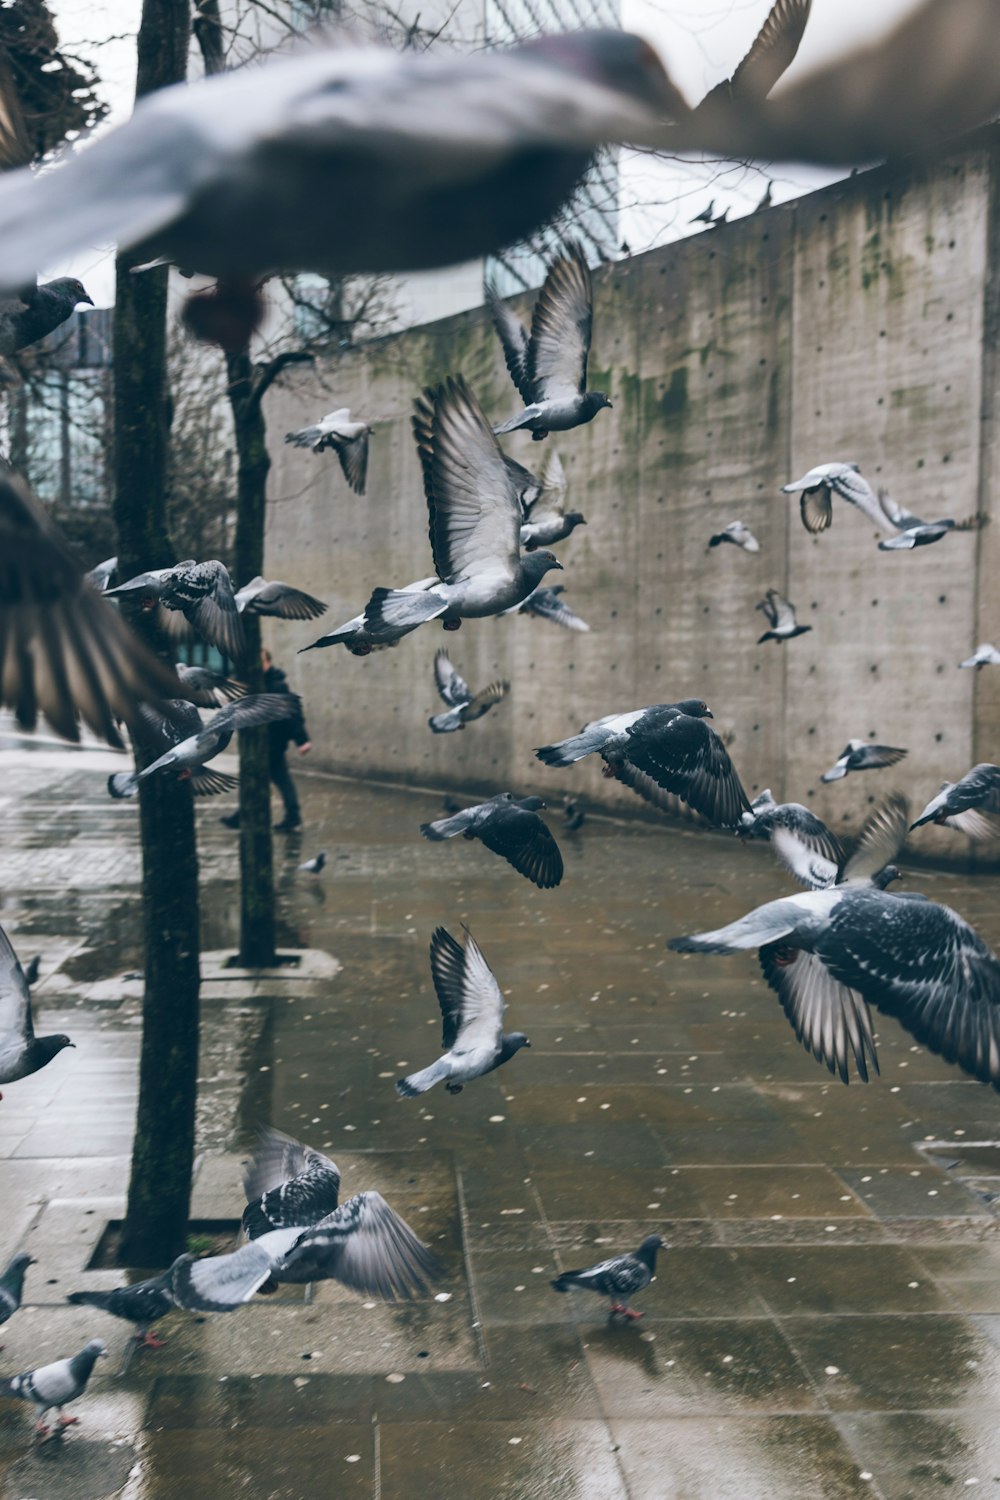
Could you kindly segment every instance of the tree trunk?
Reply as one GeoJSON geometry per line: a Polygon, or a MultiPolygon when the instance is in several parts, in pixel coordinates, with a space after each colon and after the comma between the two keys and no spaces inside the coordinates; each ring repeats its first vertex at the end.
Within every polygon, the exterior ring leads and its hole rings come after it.
{"type": "MultiPolygon", "coordinates": [[[[273,966],[276,960],[272,837],[270,815],[269,726],[262,726],[239,734],[240,774],[240,963],[249,968],[273,966]]],[[[267,476],[271,464],[266,446],[266,428],[258,388],[259,376],[247,349],[227,355],[228,393],[233,415],[238,464],[237,487],[237,518],[234,550],[236,577],[241,586],[263,571],[267,476]]],[[[260,617],[245,615],[246,653],[240,672],[252,692],[262,690],[263,675],[260,663],[260,617]]]]}
{"type": "MultiPolygon", "coordinates": [[[[193,1162],[199,1026],[199,935],[198,874],[193,801],[188,783],[155,778],[140,785],[145,982],[138,1110],[121,1258],[131,1265],[162,1266],[185,1249],[193,1162]]],[[[161,269],[134,276],[119,259],[113,333],[114,393],[114,508],[121,573],[126,577],[174,561],[166,527],[165,502],[170,413],[166,368],[167,270],[161,269]]],[[[137,97],[185,78],[190,21],[190,0],[144,0],[138,42],[137,97]]],[[[149,614],[130,621],[156,650],[168,655],[149,614]]]]}

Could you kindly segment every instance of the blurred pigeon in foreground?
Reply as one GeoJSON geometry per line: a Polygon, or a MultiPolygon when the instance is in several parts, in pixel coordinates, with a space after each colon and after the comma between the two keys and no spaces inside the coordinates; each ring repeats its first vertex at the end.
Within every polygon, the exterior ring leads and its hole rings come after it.
{"type": "Polygon", "coordinates": [[[552,546],[567,538],[577,526],[587,524],[581,512],[563,510],[566,500],[567,484],[564,469],[557,453],[553,452],[549,456],[541,473],[537,498],[525,504],[522,498],[524,521],[520,529],[520,542],[526,551],[533,551],[539,547],[552,546]]]}
{"type": "Polygon", "coordinates": [[[451,663],[446,650],[440,648],[434,658],[434,674],[438,692],[450,711],[429,717],[429,726],[435,734],[448,733],[464,729],[465,725],[482,717],[509,693],[510,685],[508,681],[495,681],[477,694],[473,693],[451,663]]]}
{"type": "Polygon", "coordinates": [[[400,595],[426,593],[439,582],[436,576],[429,576],[392,593],[393,604],[387,602],[388,590],[377,590],[364,612],[300,650],[300,654],[305,651],[324,648],[342,644],[353,655],[366,656],[376,651],[395,647],[414,627],[410,621],[408,603],[400,595]]]}
{"type": "Polygon", "coordinates": [[[133,722],[139,699],[153,699],[176,690],[175,675],[149,653],[112,608],[91,589],[47,513],[18,481],[0,477],[0,703],[12,708],[21,727],[33,729],[40,711],[58,735],[78,742],[80,717],[101,737],[117,747],[122,744],[115,721],[133,722]]]}
{"type": "Polygon", "coordinates": [[[841,885],[769,902],[720,930],[673,939],[667,946],[678,952],[728,953],[758,947],[765,980],[777,994],[801,1042],[816,1058],[847,1082],[849,1057],[853,1052],[860,1076],[866,1080],[865,1054],[876,1060],[866,1002],[897,1019],[916,1040],[978,1080],[1000,1089],[1000,962],[969,925],[951,909],[913,894],[894,895],[870,886],[841,885]]]}
{"type": "Polygon", "coordinates": [[[202,769],[207,762],[226,749],[235,732],[293,717],[300,707],[297,696],[290,693],[249,695],[218,710],[204,726],[195,730],[192,721],[190,734],[140,771],[114,774],[108,778],[108,791],[113,798],[134,796],[140,783],[153,775],[172,771],[181,779],[191,779],[196,794],[210,795],[232,787],[233,779],[219,772],[205,773],[202,769]]]}
{"type": "Polygon", "coordinates": [[[978,645],[974,654],[959,664],[961,668],[972,668],[979,669],[986,665],[1000,665],[1000,650],[990,643],[983,643],[978,645]]]}
{"type": "Polygon", "coordinates": [[[98,595],[106,592],[117,570],[118,562],[117,556],[113,556],[96,565],[95,567],[85,574],[85,581],[98,595]]]}
{"type": "Polygon", "coordinates": [[[520,603],[501,613],[505,615],[517,613],[534,616],[548,620],[566,629],[577,632],[589,632],[590,626],[566,604],[560,596],[566,592],[563,585],[538,586],[520,603]]]}
{"type": "Polygon", "coordinates": [[[81,283],[75,278],[63,277],[38,285],[33,284],[24,288],[16,298],[0,300],[0,356],[6,357],[41,340],[69,318],[78,304],[95,305],[81,283]]]}
{"type": "Polygon", "coordinates": [[[316,618],[326,612],[328,606],[312,596],[285,583],[278,581],[269,582],[259,575],[235,593],[236,606],[239,613],[285,619],[305,620],[316,618]]]}
{"type": "Polygon", "coordinates": [[[24,973],[6,933],[0,927],[0,1084],[10,1083],[35,1073],[45,1066],[63,1049],[74,1045],[66,1035],[56,1034],[36,1038],[33,1025],[30,992],[24,973]]]}
{"type": "Polygon", "coordinates": [[[769,588],[765,599],[758,602],[755,608],[764,613],[770,628],[758,638],[757,645],[772,640],[782,643],[812,630],[811,626],[797,624],[794,605],[775,589],[769,588]]]}
{"type": "Polygon", "coordinates": [[[63,1406],[78,1398],[84,1393],[97,1359],[108,1354],[102,1339],[92,1339],[75,1355],[0,1382],[0,1396],[13,1397],[32,1402],[36,1410],[36,1432],[43,1435],[49,1431],[44,1419],[47,1412],[54,1408],[58,1413],[58,1424],[60,1428],[75,1424],[80,1419],[61,1415],[63,1406]]]}
{"type": "Polygon", "coordinates": [[[518,318],[490,286],[487,290],[488,302],[511,377],[525,404],[523,411],[492,429],[499,435],[526,427],[535,441],[544,439],[550,431],[565,431],[591,421],[601,409],[612,405],[605,393],[586,390],[587,366],[592,334],[592,292],[590,271],[582,245],[574,241],[550,266],[534,309],[530,336],[518,318]]]}
{"type": "Polygon", "coordinates": [[[336,452],[344,476],[352,490],[363,496],[365,492],[368,458],[368,441],[375,428],[361,421],[352,421],[349,408],[340,408],[326,415],[316,424],[286,434],[285,441],[299,447],[307,447],[317,454],[329,448],[336,452]]]}
{"type": "Polygon", "coordinates": [[[735,521],[730,523],[720,532],[711,537],[708,544],[709,548],[715,548],[726,542],[734,544],[738,547],[751,553],[756,553],[760,551],[759,541],[742,521],[735,521]]]}
{"type": "Polygon", "coordinates": [[[859,739],[851,739],[848,743],[841,755],[833,767],[822,774],[821,779],[825,784],[841,779],[852,772],[888,767],[896,764],[907,755],[908,751],[904,749],[868,743],[859,739]]]}
{"type": "MultiPolygon", "coordinates": [[[[152,1324],[161,1319],[179,1305],[172,1291],[173,1266],[159,1275],[109,1290],[78,1291],[67,1294],[66,1300],[69,1304],[90,1306],[137,1326],[136,1341],[145,1347],[156,1349],[163,1347],[163,1341],[149,1331],[152,1324]]],[[[185,1261],[190,1257],[184,1256],[180,1258],[185,1261]]]]}
{"type": "Polygon", "coordinates": [[[228,571],[224,564],[214,559],[200,563],[190,558],[171,567],[143,573],[107,591],[106,597],[136,596],[146,610],[161,603],[167,611],[180,612],[184,618],[204,639],[231,658],[238,658],[243,650],[243,629],[228,571]]]}
{"type": "Polygon", "coordinates": [[[335,1163],[321,1153],[269,1126],[261,1131],[258,1144],[243,1173],[243,1184],[247,1202],[242,1218],[242,1228],[252,1241],[271,1230],[311,1226],[338,1208],[341,1175],[335,1163]]]}
{"type": "Polygon", "coordinates": [[[327,861],[327,857],[325,851],[320,851],[315,857],[298,865],[298,869],[317,876],[322,873],[327,861]]]}
{"type": "Polygon", "coordinates": [[[200,707],[220,707],[247,694],[246,685],[205,667],[193,667],[179,662],[176,668],[177,675],[190,701],[200,707]]]}
{"type": "Polygon", "coordinates": [[[430,841],[441,841],[460,835],[469,840],[478,839],[491,851],[500,855],[522,875],[542,889],[558,886],[563,876],[563,862],[557,843],[537,812],[546,805],[541,798],[534,796],[517,799],[508,791],[482,803],[464,809],[451,817],[420,825],[420,833],[430,841]]]}
{"type": "Polygon", "coordinates": [[[639,1319],[644,1315],[628,1306],[631,1297],[646,1288],[655,1276],[657,1252],[666,1246],[661,1236],[653,1235],[645,1239],[636,1251],[608,1259],[586,1269],[566,1271],[549,1283],[558,1293],[574,1290],[588,1290],[609,1298],[611,1316],[619,1314],[629,1319],[639,1319]]]}
{"type": "Polygon", "coordinates": [[[928,804],[915,822],[911,825],[913,829],[932,822],[945,827],[957,829],[978,842],[1000,838],[1000,767],[991,763],[982,763],[975,766],[955,783],[943,783],[939,792],[928,804]]]}
{"type": "Polygon", "coordinates": [[[536,756],[548,765],[565,767],[597,751],[605,762],[604,775],[618,778],[641,796],[647,796],[643,778],[648,778],[662,791],[674,794],[716,826],[735,828],[750,805],[726,748],[717,734],[704,721],[713,716],[704,701],[690,699],[607,716],[586,725],[577,736],[535,750],[536,756]]]}
{"type": "Polygon", "coordinates": [[[810,533],[818,533],[830,528],[833,517],[833,496],[837,495],[860,510],[881,530],[891,530],[893,526],[878,497],[861,474],[857,463],[836,462],[817,465],[800,479],[783,486],[784,493],[800,493],[800,508],[804,526],[810,533]]]}
{"type": "Polygon", "coordinates": [[[460,1093],[464,1085],[509,1061],[523,1047],[530,1047],[530,1040],[520,1032],[505,1034],[502,1029],[505,1001],[490,967],[467,928],[465,949],[442,927],[435,930],[430,946],[431,972],[443,1019],[442,1043],[445,1054],[427,1068],[397,1081],[396,1090],[402,1097],[416,1097],[442,1081],[450,1094],[460,1093]]]}
{"type": "Polygon", "coordinates": [[[22,1301],[24,1279],[28,1266],[35,1263],[31,1256],[23,1252],[15,1255],[11,1260],[0,1277],[0,1326],[7,1322],[18,1309],[22,1301]]]}

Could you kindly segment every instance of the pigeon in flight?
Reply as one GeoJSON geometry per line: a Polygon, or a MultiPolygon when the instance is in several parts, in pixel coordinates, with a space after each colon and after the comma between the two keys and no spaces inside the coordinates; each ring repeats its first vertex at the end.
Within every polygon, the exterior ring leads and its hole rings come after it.
{"type": "Polygon", "coordinates": [[[322,873],[327,861],[327,857],[325,851],[320,851],[315,857],[298,865],[299,870],[318,876],[322,873]]]}
{"type": "Polygon", "coordinates": [[[852,739],[848,743],[835,765],[820,776],[823,783],[829,783],[841,779],[849,773],[892,766],[896,764],[907,755],[908,751],[904,749],[872,744],[858,739],[852,739]]]}
{"type": "Polygon", "coordinates": [[[351,488],[359,495],[365,494],[368,459],[369,438],[374,432],[374,427],[360,421],[352,421],[349,408],[341,408],[328,414],[315,424],[286,434],[285,441],[301,448],[306,447],[318,454],[329,448],[336,452],[344,477],[351,488]]]}
{"type": "Polygon", "coordinates": [[[731,543],[744,550],[751,553],[756,553],[760,551],[760,543],[743,521],[735,521],[730,523],[720,532],[711,537],[708,544],[709,548],[715,548],[724,543],[731,543]]]}
{"type": "Polygon", "coordinates": [[[797,623],[794,606],[775,589],[769,588],[765,599],[758,602],[755,608],[764,613],[770,628],[758,638],[757,645],[773,640],[781,643],[810,631],[813,627],[797,623]]]}
{"type": "Polygon", "coordinates": [[[114,556],[103,561],[85,574],[85,581],[96,593],[101,594],[107,590],[113,577],[117,571],[118,563],[118,557],[114,556]]]}
{"type": "Polygon", "coordinates": [[[946,827],[957,829],[978,842],[1000,838],[1000,767],[991,763],[982,763],[975,766],[955,783],[943,783],[939,792],[928,804],[911,827],[915,829],[930,822],[946,827]]]}
{"type": "Polygon", "coordinates": [[[808,21],[812,0],[775,0],[749,51],[731,76],[714,87],[694,110],[693,116],[696,121],[700,112],[724,111],[726,107],[734,105],[761,106],[796,56],[808,21]]]}
{"type": "Polygon", "coordinates": [[[560,598],[565,592],[564,586],[559,585],[537,587],[519,604],[501,613],[506,614],[524,614],[546,619],[566,629],[577,632],[589,632],[590,626],[560,598]]]}
{"type": "Polygon", "coordinates": [[[234,597],[238,613],[285,619],[304,620],[317,618],[327,610],[328,606],[312,596],[285,583],[278,581],[269,582],[259,575],[235,593],[234,597]]]}
{"type": "Polygon", "coordinates": [[[79,717],[111,745],[122,746],[115,721],[134,722],[138,700],[157,698],[177,691],[175,675],[151,655],[120,618],[89,586],[47,513],[18,481],[0,475],[0,703],[12,708],[21,727],[33,729],[40,711],[58,735],[75,742],[79,740],[79,717]]]}
{"type": "Polygon", "coordinates": [[[76,306],[82,303],[93,306],[93,301],[80,282],[76,278],[62,277],[40,285],[30,284],[15,297],[0,299],[0,356],[6,357],[43,339],[71,316],[76,306]]]}
{"type": "Polygon", "coordinates": [[[827,463],[816,466],[800,479],[783,486],[783,493],[799,493],[802,521],[807,531],[816,534],[831,527],[833,516],[833,495],[838,496],[862,511],[880,530],[889,531],[894,527],[878,497],[861,474],[859,466],[854,463],[827,463]]]}
{"type": "Polygon", "coordinates": [[[420,825],[420,832],[428,840],[438,842],[460,835],[469,840],[478,839],[489,849],[504,858],[519,873],[542,889],[558,886],[563,876],[563,861],[557,843],[537,812],[546,806],[541,798],[534,796],[517,799],[509,791],[480,804],[465,808],[453,816],[420,825]]]}
{"type": "Polygon", "coordinates": [[[901,877],[901,872],[894,862],[905,842],[909,815],[907,800],[898,793],[870,813],[848,856],[842,850],[839,859],[829,859],[816,849],[802,848],[805,842],[800,833],[783,821],[775,823],[771,833],[771,846],[778,860],[804,885],[812,889],[827,889],[835,885],[872,886],[883,890],[901,877]]]}
{"type": "MultiPolygon", "coordinates": [[[[167,752],[200,734],[204,726],[196,705],[187,700],[166,700],[155,708],[147,704],[140,705],[139,714],[133,733],[135,743],[141,745],[146,759],[156,762],[167,752]]],[[[238,785],[238,778],[202,766],[190,768],[187,776],[194,796],[207,796],[235,790],[238,785]]],[[[136,796],[138,788],[138,778],[132,773],[116,773],[108,778],[108,794],[115,798],[136,796]]]]}
{"type": "Polygon", "coordinates": [[[7,1322],[20,1307],[23,1294],[23,1286],[27,1268],[35,1262],[30,1255],[22,1252],[15,1255],[8,1264],[0,1278],[0,1326],[7,1322]]]}
{"type": "Polygon", "coordinates": [[[755,839],[768,841],[780,863],[802,884],[810,888],[832,884],[845,860],[844,850],[838,838],[818,817],[802,804],[792,802],[778,804],[768,787],[751,802],[749,811],[743,814],[737,832],[741,840],[755,839]]]}
{"type": "Polygon", "coordinates": [[[722,739],[704,722],[713,716],[704,701],[689,699],[673,704],[661,705],[610,715],[586,725],[577,736],[535,750],[536,756],[548,765],[565,767],[597,751],[605,762],[605,775],[618,778],[639,794],[658,804],[658,798],[646,789],[647,779],[663,792],[674,794],[715,826],[737,828],[750,805],[722,739]]]}
{"type": "Polygon", "coordinates": [[[175,670],[189,701],[201,707],[220,707],[247,694],[246,685],[205,667],[193,667],[179,662],[175,670]]]}
{"type": "Polygon", "coordinates": [[[293,717],[300,705],[297,696],[290,693],[248,695],[218,710],[207,723],[196,728],[192,717],[184,737],[142,770],[110,775],[107,782],[109,794],[116,799],[134,796],[140,783],[151,776],[168,772],[180,779],[190,779],[195,795],[209,795],[234,788],[233,778],[217,772],[205,773],[204,765],[227,748],[234,734],[243,730],[293,717]]]}
{"type": "Polygon", "coordinates": [[[886,518],[897,534],[884,539],[878,543],[879,550],[910,550],[938,542],[952,530],[971,529],[969,523],[958,524],[953,518],[945,518],[926,523],[895,502],[887,490],[880,488],[877,498],[886,518]]]}
{"type": "Polygon", "coordinates": [[[972,668],[979,669],[987,665],[1000,665],[1000,650],[990,643],[983,643],[978,645],[974,654],[959,664],[961,668],[972,668]]]}
{"type": "Polygon", "coordinates": [[[522,502],[524,521],[520,530],[520,545],[527,551],[554,545],[568,537],[577,526],[586,524],[585,517],[579,511],[566,511],[562,508],[565,504],[567,485],[564,469],[557,453],[551,452],[540,476],[538,497],[526,505],[522,502]]]}
{"type": "Polygon", "coordinates": [[[516,483],[479,404],[460,375],[415,400],[412,424],[422,467],[436,579],[425,592],[375,589],[364,613],[364,635],[379,644],[392,642],[429,620],[442,616],[445,630],[458,630],[463,619],[496,615],[524,601],[550,569],[562,567],[552,552],[544,549],[520,554],[521,513],[516,483]]]}
{"type": "Polygon", "coordinates": [[[612,406],[606,393],[586,390],[588,359],[592,333],[592,291],[590,271],[582,246],[575,241],[551,263],[533,312],[530,336],[518,318],[491,286],[487,288],[487,299],[511,377],[525,404],[524,410],[493,429],[498,435],[527,428],[535,441],[544,439],[550,431],[566,431],[591,421],[602,408],[612,406]]]}
{"type": "Polygon", "coordinates": [[[523,1032],[503,1033],[505,999],[488,964],[467,927],[465,949],[441,926],[433,933],[430,950],[432,976],[442,1015],[442,1057],[425,1069],[397,1081],[396,1090],[403,1097],[416,1097],[443,1081],[449,1094],[461,1093],[464,1085],[506,1063],[523,1047],[532,1046],[523,1032]]]}
{"type": "Polygon", "coordinates": [[[620,1315],[628,1319],[640,1319],[644,1314],[629,1307],[630,1299],[649,1285],[656,1273],[656,1258],[659,1250],[666,1248],[665,1243],[659,1235],[650,1235],[634,1252],[610,1258],[586,1269],[567,1271],[549,1283],[560,1294],[573,1290],[588,1290],[609,1298],[611,1316],[620,1315]]]}
{"type": "Polygon", "coordinates": [[[63,1049],[74,1045],[65,1034],[36,1037],[34,1031],[29,987],[23,970],[6,933],[0,927],[0,1084],[11,1083],[35,1073],[48,1064],[63,1049]]]}
{"type": "Polygon", "coordinates": [[[228,570],[222,562],[213,559],[202,563],[189,559],[169,568],[154,570],[138,575],[106,593],[107,598],[129,596],[137,597],[145,610],[160,604],[169,612],[179,612],[204,640],[234,660],[242,654],[244,643],[243,629],[228,570]]]}
{"type": "Polygon", "coordinates": [[[107,1351],[102,1339],[92,1339],[75,1355],[0,1382],[0,1396],[18,1398],[33,1403],[37,1412],[36,1432],[43,1436],[49,1431],[44,1419],[49,1410],[54,1409],[58,1412],[58,1424],[61,1429],[75,1423],[80,1419],[62,1416],[62,1407],[77,1399],[84,1393],[97,1359],[106,1355],[107,1351]]]}
{"type": "Polygon", "coordinates": [[[401,590],[376,589],[365,611],[300,650],[299,654],[305,651],[342,645],[354,656],[367,656],[373,652],[394,647],[415,628],[411,618],[413,611],[408,600],[399,596],[414,594],[424,594],[440,583],[435,575],[417,581],[401,590]]]}
{"type": "Polygon", "coordinates": [[[841,884],[825,890],[806,892],[770,902],[720,930],[670,940],[668,947],[679,952],[730,953],[749,948],[759,948],[762,971],[808,1051],[847,1082],[849,1057],[853,1053],[861,1078],[866,1078],[865,1053],[875,1061],[867,1003],[892,1016],[919,1042],[980,1081],[1000,1089],[1000,962],[976,933],[955,911],[914,894],[895,895],[871,885],[841,884]]]}
{"type": "Polygon", "coordinates": [[[428,721],[430,729],[436,734],[448,733],[464,729],[465,725],[482,717],[508,694],[511,685],[506,681],[495,681],[475,696],[451,663],[446,651],[442,647],[436,654],[434,661],[435,682],[440,696],[448,707],[448,712],[430,717],[428,721]]]}
{"type": "Polygon", "coordinates": [[[242,1218],[242,1227],[248,1238],[253,1240],[273,1230],[312,1226],[332,1213],[338,1208],[341,1175],[335,1163],[321,1153],[269,1126],[261,1131],[259,1142],[243,1174],[243,1184],[247,1202],[242,1218]]]}

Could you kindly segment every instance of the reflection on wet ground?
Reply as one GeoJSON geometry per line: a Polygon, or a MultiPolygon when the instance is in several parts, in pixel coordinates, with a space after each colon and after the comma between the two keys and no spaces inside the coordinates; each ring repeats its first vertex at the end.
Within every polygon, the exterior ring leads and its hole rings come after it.
{"type": "MultiPolygon", "coordinates": [[[[797,1044],[752,957],[684,959],[664,951],[668,936],[718,924],[788,888],[766,850],[685,829],[590,820],[574,835],[552,822],[567,860],[562,887],[540,893],[478,844],[426,845],[416,826],[440,806],[436,797],[303,776],[305,833],[277,839],[280,912],[288,943],[333,954],[342,967],[326,979],[262,981],[249,1002],[207,982],[202,1111],[209,1144],[194,1194],[199,1218],[239,1215],[239,1159],[259,1118],[335,1154],[349,1190],[378,1186],[439,1252],[448,1301],[375,1308],[326,1283],[309,1302],[292,1288],[226,1319],[168,1318],[166,1350],[137,1357],[122,1381],[100,1370],[69,1439],[31,1454],[26,1411],[2,1404],[0,1494],[78,1500],[119,1493],[136,1500],[236,1495],[531,1500],[883,1496],[893,1500],[995,1485],[1000,1453],[994,1409],[1000,1371],[1000,1243],[991,1199],[998,1186],[1000,1100],[920,1049],[891,1021],[878,1028],[882,1077],[868,1086],[835,1083],[797,1044]],[[426,953],[434,926],[472,928],[509,998],[508,1024],[529,1033],[533,1049],[456,1097],[395,1098],[393,1079],[435,1056],[440,1027],[426,953]],[[636,1325],[610,1325],[597,1298],[556,1296],[547,1284],[559,1271],[635,1245],[653,1231],[669,1242],[636,1325]],[[319,882],[295,868],[323,848],[329,861],[319,882]]],[[[137,985],[105,982],[138,967],[135,810],[103,798],[103,775],[84,755],[4,755],[3,911],[23,953],[43,952],[42,1020],[62,1017],[81,1045],[34,1079],[9,1088],[0,1108],[3,1256],[27,1242],[37,1256],[26,1308],[4,1328],[3,1373],[101,1334],[117,1358],[128,1331],[94,1312],[59,1305],[124,1190],[138,1037],[137,985]]],[[[209,803],[200,812],[206,950],[231,947],[236,933],[236,842],[209,803]]],[[[999,880],[922,871],[909,884],[958,908],[995,944],[1000,938],[999,880]]],[[[120,1273],[100,1271],[88,1285],[114,1285],[120,1273]]]]}

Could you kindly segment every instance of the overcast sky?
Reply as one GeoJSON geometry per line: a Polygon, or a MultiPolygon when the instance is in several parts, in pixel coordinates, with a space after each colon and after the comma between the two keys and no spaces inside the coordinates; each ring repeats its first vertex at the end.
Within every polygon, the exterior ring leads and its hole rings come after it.
{"type": "MultiPolygon", "coordinates": [[[[622,233],[636,252],[690,231],[688,220],[714,196],[717,210],[728,204],[734,217],[754,206],[773,177],[775,201],[799,195],[835,176],[780,164],[751,170],[712,162],[652,163],[644,157],[622,161],[622,233]]],[[[648,37],[657,46],[671,75],[692,102],[732,71],[750,45],[769,10],[772,0],[623,0],[623,25],[648,37]]],[[[133,100],[136,32],[141,0],[49,0],[64,46],[92,57],[103,81],[103,96],[111,107],[113,120],[127,119],[133,100]]],[[[907,12],[915,9],[920,0],[815,0],[800,52],[787,78],[800,77],[830,57],[886,32],[907,12]]],[[[108,305],[113,297],[113,264],[109,250],[96,247],[69,263],[46,268],[46,274],[73,274],[83,279],[98,305],[108,305]]]]}

